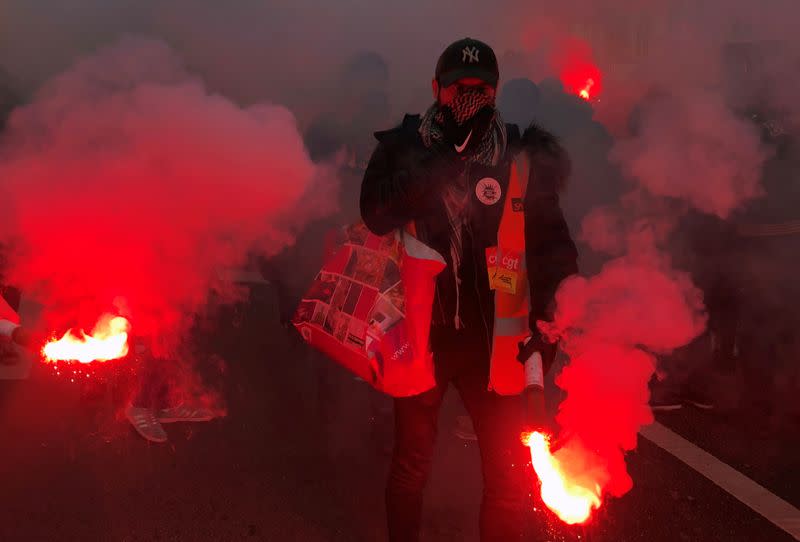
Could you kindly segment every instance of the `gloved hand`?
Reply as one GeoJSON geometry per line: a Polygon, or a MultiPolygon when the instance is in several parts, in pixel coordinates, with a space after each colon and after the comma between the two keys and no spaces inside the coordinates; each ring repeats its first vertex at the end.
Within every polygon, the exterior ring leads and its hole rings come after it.
{"type": "Polygon", "coordinates": [[[490,106],[485,106],[470,119],[466,121],[463,125],[459,126],[450,108],[446,107],[442,109],[444,117],[442,125],[442,131],[447,149],[463,157],[470,157],[477,151],[485,135],[490,128],[491,122],[495,112],[490,106]]]}
{"type": "Polygon", "coordinates": [[[556,352],[558,347],[557,344],[546,341],[538,331],[531,335],[526,341],[518,343],[519,352],[517,358],[520,363],[525,364],[534,352],[539,352],[542,358],[542,365],[543,373],[547,374],[555,358],[556,352]]]}
{"type": "Polygon", "coordinates": [[[519,350],[517,360],[524,365],[534,352],[541,352],[546,343],[540,333],[533,333],[532,335],[526,338],[523,342],[519,342],[518,345],[519,350]]]}

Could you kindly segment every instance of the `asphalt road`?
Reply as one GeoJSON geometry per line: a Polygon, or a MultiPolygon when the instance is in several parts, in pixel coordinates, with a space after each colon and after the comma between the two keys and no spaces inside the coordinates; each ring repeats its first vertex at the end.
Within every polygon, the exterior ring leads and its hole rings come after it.
{"type": "MultiPolygon", "coordinates": [[[[228,362],[222,381],[228,416],[208,423],[167,425],[170,441],[165,446],[146,443],[116,414],[114,394],[87,397],[78,385],[35,366],[28,380],[0,380],[0,541],[305,541],[385,541],[382,494],[388,461],[389,402],[295,341],[276,321],[271,303],[259,303],[258,308],[224,315],[214,333],[204,337],[203,349],[222,354],[228,362]]],[[[628,457],[635,486],[624,498],[608,501],[588,527],[566,528],[544,511],[537,513],[544,534],[537,540],[594,542],[661,541],[780,542],[795,539],[665,451],[641,437],[638,449],[628,457]]],[[[658,420],[795,506],[800,506],[799,432],[788,426],[764,429],[754,415],[708,413],[686,408],[658,420]]],[[[459,440],[452,432],[456,417],[463,412],[454,393],[449,395],[443,410],[434,472],[427,497],[424,526],[425,541],[476,541],[481,481],[476,443],[459,440]]]]}

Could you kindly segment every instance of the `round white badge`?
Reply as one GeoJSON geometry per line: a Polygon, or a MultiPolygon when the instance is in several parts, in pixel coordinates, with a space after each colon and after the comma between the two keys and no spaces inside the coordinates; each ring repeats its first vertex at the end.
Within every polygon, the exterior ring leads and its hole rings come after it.
{"type": "Polygon", "coordinates": [[[495,178],[486,177],[479,181],[476,186],[476,195],[481,203],[485,205],[493,205],[499,201],[501,196],[501,190],[499,182],[495,178]]]}

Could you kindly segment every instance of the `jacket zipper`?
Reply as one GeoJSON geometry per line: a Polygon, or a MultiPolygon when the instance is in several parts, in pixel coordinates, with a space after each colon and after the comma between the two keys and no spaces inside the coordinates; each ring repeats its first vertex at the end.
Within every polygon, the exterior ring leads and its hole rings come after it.
{"type": "MultiPolygon", "coordinates": [[[[475,244],[476,240],[469,221],[467,221],[467,227],[471,241],[471,255],[473,260],[474,278],[473,276],[474,288],[478,301],[479,309],[484,326],[486,340],[489,354],[491,355],[492,350],[488,325],[483,308],[478,281],[479,265],[478,267],[475,251],[475,244]]],[[[465,166],[465,173],[467,181],[467,185],[471,191],[474,191],[472,184],[470,163],[465,166]]],[[[470,196],[470,206],[474,208],[474,201],[470,196]]],[[[470,209],[470,216],[473,216],[474,209],[470,209]]]]}
{"type": "MultiPolygon", "coordinates": [[[[472,257],[475,271],[474,282],[474,289],[478,299],[479,309],[484,326],[485,332],[485,336],[489,354],[491,355],[492,350],[490,341],[490,337],[488,323],[485,318],[485,314],[481,299],[478,281],[478,276],[479,270],[475,253],[474,246],[473,244],[472,257]]],[[[470,230],[470,234],[472,237],[472,233],[470,230]]],[[[474,236],[473,241],[474,243],[474,236]]]]}

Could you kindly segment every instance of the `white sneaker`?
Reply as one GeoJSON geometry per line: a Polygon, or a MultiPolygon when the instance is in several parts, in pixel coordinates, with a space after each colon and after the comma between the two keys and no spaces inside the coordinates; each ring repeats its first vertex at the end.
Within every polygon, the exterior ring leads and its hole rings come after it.
{"type": "Polygon", "coordinates": [[[125,411],[126,417],[140,435],[148,441],[160,443],[166,442],[168,438],[166,433],[156,417],[154,409],[140,407],[128,406],[125,411]]]}
{"type": "Polygon", "coordinates": [[[187,422],[204,422],[209,421],[215,418],[214,413],[209,409],[202,407],[193,407],[186,405],[180,405],[175,407],[159,410],[156,416],[158,421],[162,423],[187,422]]]}

